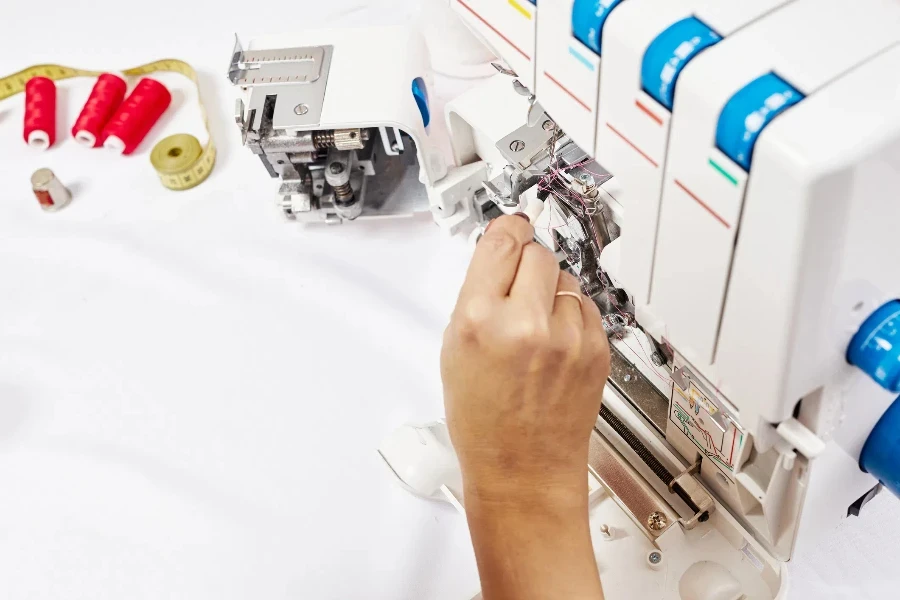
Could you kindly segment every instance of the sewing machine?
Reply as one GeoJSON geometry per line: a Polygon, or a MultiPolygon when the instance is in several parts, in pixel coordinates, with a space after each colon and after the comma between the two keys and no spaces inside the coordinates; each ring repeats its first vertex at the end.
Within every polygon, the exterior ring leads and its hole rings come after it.
{"type": "MultiPolygon", "coordinates": [[[[612,372],[591,445],[588,473],[593,537],[607,598],[772,599],[787,595],[786,561],[859,510],[884,487],[900,494],[900,401],[900,267],[893,247],[900,208],[900,3],[893,0],[757,0],[738,3],[710,0],[443,0],[425,8],[447,35],[429,37],[431,54],[445,65],[456,52],[460,72],[477,72],[486,47],[496,55],[496,73],[446,103],[444,133],[434,122],[426,41],[415,29],[331,31],[259,39],[234,49],[229,76],[240,91],[235,117],[244,140],[279,183],[277,203],[289,218],[332,223],[429,211],[448,233],[468,232],[475,244],[488,221],[504,213],[526,212],[533,220],[537,240],[552,250],[602,310],[613,350],[612,372]],[[449,158],[440,150],[443,138],[453,147],[449,158]]],[[[378,450],[403,485],[421,496],[446,500],[465,510],[459,473],[445,426],[441,422],[400,428],[378,450]]]]}

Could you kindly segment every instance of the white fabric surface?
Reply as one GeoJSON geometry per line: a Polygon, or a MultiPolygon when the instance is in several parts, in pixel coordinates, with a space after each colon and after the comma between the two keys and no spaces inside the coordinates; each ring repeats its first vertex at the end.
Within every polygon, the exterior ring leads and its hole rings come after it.
{"type": "MultiPolygon", "coordinates": [[[[416,2],[307,1],[291,4],[159,0],[139,7],[107,0],[88,4],[54,1],[5,5],[0,74],[43,61],[110,70],[174,55],[197,66],[220,155],[216,171],[202,187],[180,194],[163,191],[148,164],[149,148],[166,134],[185,131],[201,134],[193,89],[177,75],[162,77],[175,91],[174,107],[134,157],[119,157],[77,146],[67,133],[92,84],[76,80],[60,84],[58,145],[45,154],[26,148],[21,138],[22,97],[0,103],[0,505],[0,599],[187,599],[468,599],[477,589],[477,575],[464,521],[451,508],[414,499],[392,483],[374,448],[399,423],[430,420],[442,414],[438,361],[441,335],[468,259],[464,239],[445,239],[428,219],[307,229],[285,222],[271,204],[276,185],[240,142],[231,118],[233,92],[224,75],[235,30],[245,37],[298,29],[397,22],[413,17],[416,2]],[[53,169],[74,194],[72,206],[57,214],[43,214],[30,193],[29,174],[44,165],[53,169]]],[[[885,497],[831,538],[818,554],[794,565],[793,598],[876,597],[897,584],[897,502],[885,497]]]]}

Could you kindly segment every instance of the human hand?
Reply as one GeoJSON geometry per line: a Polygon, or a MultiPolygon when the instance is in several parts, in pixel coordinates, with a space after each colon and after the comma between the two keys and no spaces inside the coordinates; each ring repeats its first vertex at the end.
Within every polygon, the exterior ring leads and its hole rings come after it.
{"type": "Polygon", "coordinates": [[[462,468],[467,503],[473,497],[494,501],[551,493],[586,506],[589,438],[600,408],[603,389],[609,373],[609,347],[598,307],[587,297],[556,296],[561,290],[581,295],[577,279],[562,271],[552,253],[533,241],[534,230],[525,219],[507,216],[497,219],[479,241],[443,344],[442,363],[445,404],[450,434],[462,468]]]}

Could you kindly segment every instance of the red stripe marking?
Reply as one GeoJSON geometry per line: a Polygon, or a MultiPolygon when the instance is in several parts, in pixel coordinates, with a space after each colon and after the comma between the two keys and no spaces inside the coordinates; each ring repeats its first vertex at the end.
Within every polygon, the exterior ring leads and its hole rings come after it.
{"type": "Polygon", "coordinates": [[[615,128],[611,124],[607,123],[606,126],[614,133],[618,136],[637,152],[654,166],[658,168],[659,165],[648,155],[639,148],[615,128]]]}
{"type": "Polygon", "coordinates": [[[586,103],[581,100],[573,93],[569,90],[561,83],[546,71],[545,70],[544,74],[550,81],[554,83],[564,92],[568,95],[586,110],[589,112],[592,112],[592,110],[586,103]]]}
{"type": "Polygon", "coordinates": [[[716,450],[715,446],[714,441],[710,433],[701,426],[699,424],[696,419],[692,418],[692,421],[695,427],[705,434],[705,443],[710,447],[716,450]]]}
{"type": "Polygon", "coordinates": [[[729,464],[733,466],[733,461],[732,463],[734,448],[734,444],[737,430],[735,428],[734,430],[732,444],[731,455],[729,459],[729,464]]]}
{"type": "Polygon", "coordinates": [[[456,0],[460,5],[467,10],[487,27],[528,60],[530,61],[531,57],[524,52],[496,28],[462,0],[456,0]]]}
{"type": "Polygon", "coordinates": [[[707,211],[717,220],[728,229],[731,228],[730,224],[726,221],[679,181],[676,178],[675,184],[707,211]]]}
{"type": "Polygon", "coordinates": [[[646,106],[636,99],[634,104],[643,112],[659,125],[662,126],[664,121],[646,106]]]}

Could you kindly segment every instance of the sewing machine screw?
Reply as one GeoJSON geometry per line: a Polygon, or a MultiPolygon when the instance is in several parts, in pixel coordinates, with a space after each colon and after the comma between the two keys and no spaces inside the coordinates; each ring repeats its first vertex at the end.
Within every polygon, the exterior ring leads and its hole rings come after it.
{"type": "MultiPolygon", "coordinates": [[[[624,374],[623,380],[625,383],[629,383],[633,380],[633,376],[630,374],[626,374],[625,376],[624,374]]],[[[653,514],[657,514],[659,513],[655,513],[653,514]]]]}
{"type": "Polygon", "coordinates": [[[650,358],[651,358],[651,361],[654,366],[659,367],[663,366],[664,362],[665,362],[662,357],[659,353],[653,353],[650,358]]]}
{"type": "MultiPolygon", "coordinates": [[[[591,197],[595,197],[597,195],[592,192],[595,192],[596,187],[596,183],[594,177],[588,173],[581,173],[578,177],[578,181],[579,181],[586,195],[591,195],[591,197]]],[[[594,209],[593,215],[596,213],[596,207],[593,207],[594,209]]],[[[591,210],[590,208],[587,210],[591,210]]]]}
{"type": "Polygon", "coordinates": [[[344,171],[344,167],[341,163],[335,162],[330,165],[330,172],[335,175],[340,174],[344,171]]]}
{"type": "Polygon", "coordinates": [[[666,516],[658,511],[654,511],[649,515],[647,523],[650,530],[655,531],[662,531],[668,524],[666,516]]]}
{"type": "Polygon", "coordinates": [[[300,104],[296,105],[294,109],[294,113],[299,116],[306,115],[309,111],[309,107],[305,104],[300,104]]]}
{"type": "Polygon", "coordinates": [[[525,149],[525,143],[521,140],[514,140],[510,145],[510,150],[514,152],[520,152],[525,149]]]}
{"type": "Polygon", "coordinates": [[[657,551],[650,551],[646,556],[646,561],[649,568],[655,571],[661,570],[663,566],[663,556],[661,552],[657,551]]]}
{"type": "Polygon", "coordinates": [[[553,130],[556,126],[554,122],[551,120],[547,120],[543,123],[542,127],[545,131],[549,131],[553,130]]]}

